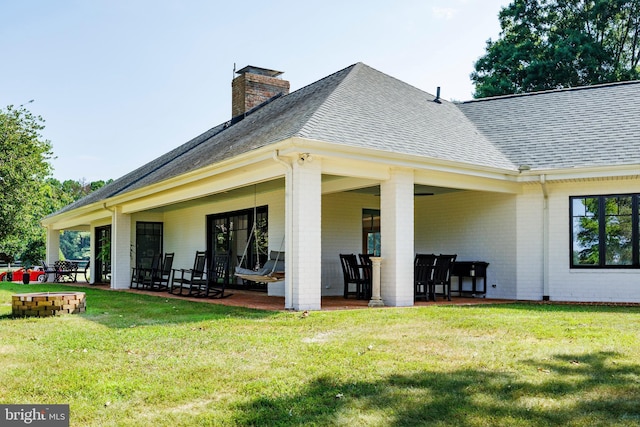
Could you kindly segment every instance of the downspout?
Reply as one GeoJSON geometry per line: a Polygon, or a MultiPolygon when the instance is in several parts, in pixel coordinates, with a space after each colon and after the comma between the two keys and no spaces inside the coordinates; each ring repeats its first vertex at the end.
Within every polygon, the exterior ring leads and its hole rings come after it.
{"type": "Polygon", "coordinates": [[[286,170],[285,183],[285,242],[286,240],[285,252],[289,257],[289,261],[285,261],[285,309],[289,310],[293,310],[293,277],[291,273],[292,246],[293,226],[291,219],[293,208],[293,169],[291,163],[282,159],[279,155],[279,150],[275,150],[273,154],[273,159],[284,166],[286,170]]]}
{"type": "Polygon", "coordinates": [[[540,182],[543,195],[543,250],[542,248],[543,256],[543,295],[542,297],[543,301],[548,301],[550,297],[549,286],[549,208],[548,191],[546,181],[546,177],[543,173],[540,177],[540,182]]]}

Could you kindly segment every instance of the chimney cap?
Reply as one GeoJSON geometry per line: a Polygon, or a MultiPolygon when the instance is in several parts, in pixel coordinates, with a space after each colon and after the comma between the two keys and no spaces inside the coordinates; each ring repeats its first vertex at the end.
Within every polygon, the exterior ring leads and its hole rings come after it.
{"type": "Polygon", "coordinates": [[[248,73],[267,76],[271,77],[275,77],[280,76],[284,72],[275,70],[258,67],[249,65],[237,71],[236,70],[236,74],[243,74],[248,73]]]}

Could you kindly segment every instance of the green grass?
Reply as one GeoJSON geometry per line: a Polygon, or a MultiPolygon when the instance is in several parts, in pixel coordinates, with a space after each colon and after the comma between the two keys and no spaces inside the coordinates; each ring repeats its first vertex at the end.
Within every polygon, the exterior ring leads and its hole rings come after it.
{"type": "Polygon", "coordinates": [[[595,425],[640,426],[640,308],[523,304],[467,306],[435,306],[418,308],[312,312],[307,318],[298,313],[261,311],[87,288],[87,313],[40,319],[11,318],[10,296],[15,292],[71,289],[60,285],[21,285],[1,282],[0,286],[0,403],[70,404],[72,426],[84,426],[353,425],[390,426],[421,425],[502,426],[595,425]]]}

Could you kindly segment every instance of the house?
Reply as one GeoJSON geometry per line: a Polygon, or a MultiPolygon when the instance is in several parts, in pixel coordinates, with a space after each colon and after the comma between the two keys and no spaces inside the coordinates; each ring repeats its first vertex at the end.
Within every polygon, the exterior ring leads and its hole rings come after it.
{"type": "MultiPolygon", "coordinates": [[[[47,230],[47,261],[56,260],[60,230],[81,229],[92,231],[91,259],[105,251],[111,254],[111,288],[128,288],[132,267],[153,251],[175,252],[174,267],[190,268],[196,250],[232,253],[234,262],[263,261],[267,251],[284,251],[286,258],[285,281],[269,284],[269,295],[285,295],[285,309],[321,309],[321,296],[343,294],[339,254],[379,249],[381,258],[381,297],[387,306],[413,305],[413,258],[416,253],[456,253],[459,260],[481,260],[490,263],[486,297],[531,300],[640,302],[640,198],[640,81],[450,103],[359,62],[292,93],[278,71],[252,67],[242,68],[233,82],[233,118],[42,220],[47,230]]],[[[99,263],[92,263],[92,278],[104,274],[99,263]]]]}

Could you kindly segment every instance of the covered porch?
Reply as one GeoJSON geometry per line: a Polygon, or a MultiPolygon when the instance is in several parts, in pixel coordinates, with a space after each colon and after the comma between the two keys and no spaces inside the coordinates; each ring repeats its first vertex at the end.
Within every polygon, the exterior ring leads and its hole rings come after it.
{"type": "MultiPolygon", "coordinates": [[[[413,262],[416,252],[457,253],[460,260],[485,261],[492,265],[489,298],[515,298],[517,194],[520,190],[514,178],[494,171],[457,170],[451,165],[434,165],[433,161],[383,158],[347,148],[329,150],[327,144],[296,139],[281,142],[277,150],[257,150],[225,164],[206,167],[188,176],[179,176],[149,188],[145,187],[59,216],[43,223],[48,227],[47,255],[50,261],[57,255],[56,234],[62,229],[83,226],[92,230],[91,260],[98,256],[97,231],[110,227],[111,289],[127,289],[138,257],[137,227],[141,223],[161,224],[161,251],[175,253],[174,268],[192,268],[194,251],[214,249],[211,218],[232,213],[264,209],[268,233],[267,250],[285,252],[285,281],[269,284],[268,298],[284,298],[283,308],[298,310],[318,310],[343,292],[339,253],[363,253],[363,212],[379,211],[380,215],[381,297],[386,306],[414,306],[413,279],[413,262]]],[[[237,244],[228,254],[237,262],[247,238],[251,238],[249,226],[235,236],[237,244]]],[[[237,294],[228,301],[238,300],[237,294]]]]}

